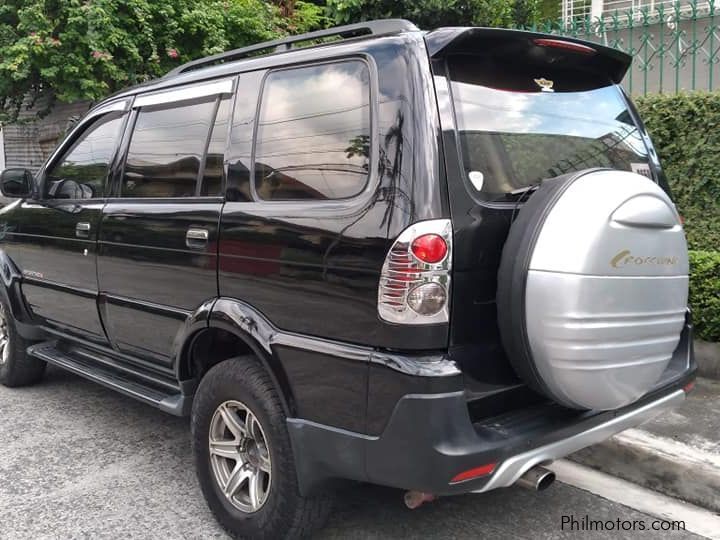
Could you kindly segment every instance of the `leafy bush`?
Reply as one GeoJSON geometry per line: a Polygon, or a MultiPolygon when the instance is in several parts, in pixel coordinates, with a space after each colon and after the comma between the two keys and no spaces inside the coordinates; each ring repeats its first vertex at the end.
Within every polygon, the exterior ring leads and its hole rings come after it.
{"type": "Polygon", "coordinates": [[[720,251],[720,93],[695,92],[675,95],[651,95],[636,99],[638,107],[656,147],[680,212],[685,219],[685,227],[690,249],[720,251]]]}
{"type": "Polygon", "coordinates": [[[710,341],[720,341],[720,251],[690,251],[691,270],[690,285],[690,304],[693,310],[693,319],[695,327],[695,334],[698,338],[710,341]]]}
{"type": "Polygon", "coordinates": [[[697,337],[711,341],[720,341],[720,93],[695,92],[672,95],[653,95],[637,98],[636,103],[656,147],[680,212],[685,219],[685,229],[690,249],[691,274],[690,283],[690,300],[697,337]]]}

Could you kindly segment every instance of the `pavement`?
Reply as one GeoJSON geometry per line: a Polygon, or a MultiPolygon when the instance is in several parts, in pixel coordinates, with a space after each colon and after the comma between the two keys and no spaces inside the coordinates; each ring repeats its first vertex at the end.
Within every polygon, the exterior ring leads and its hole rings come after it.
{"type": "MultiPolygon", "coordinates": [[[[172,539],[227,538],[207,510],[194,476],[189,446],[189,428],[187,419],[176,418],[73,375],[50,368],[45,380],[35,387],[19,389],[0,388],[0,539],[172,539]]],[[[446,497],[411,512],[403,506],[401,491],[359,484],[337,496],[336,508],[326,528],[316,536],[320,539],[457,538],[541,539],[574,538],[701,538],[688,531],[650,531],[656,515],[670,516],[656,511],[663,503],[654,503],[652,497],[638,496],[627,487],[613,488],[625,494],[622,505],[609,494],[595,495],[591,486],[602,482],[592,478],[584,490],[559,482],[541,494],[512,487],[485,494],[446,497]],[[571,531],[562,527],[563,517],[582,523],[585,515],[594,520],[644,523],[647,530],[571,531]],[[633,500],[645,500],[643,511],[633,509],[633,500]]],[[[687,515],[687,530],[720,530],[718,518],[697,509],[685,514],[676,515],[687,515]]]]}
{"type": "Polygon", "coordinates": [[[571,459],[607,473],[720,513],[720,380],[698,378],[694,389],[682,405],[637,428],[625,431],[604,442],[585,449],[573,455],[571,459]]]}

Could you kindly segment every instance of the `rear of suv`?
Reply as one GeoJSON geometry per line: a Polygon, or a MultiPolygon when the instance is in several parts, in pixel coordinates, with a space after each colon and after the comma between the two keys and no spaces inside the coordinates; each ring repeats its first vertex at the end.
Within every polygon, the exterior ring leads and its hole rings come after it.
{"type": "Polygon", "coordinates": [[[688,261],[683,229],[653,146],[632,103],[619,85],[631,59],[618,51],[568,38],[487,28],[445,28],[423,33],[407,21],[389,20],[346,26],[237,50],[182,65],[162,79],[114,95],[92,109],[37,173],[9,169],[2,174],[3,194],[21,199],[0,211],[2,291],[0,383],[16,387],[38,381],[50,362],[175,415],[190,415],[198,479],[211,510],[232,535],[255,538],[304,537],[320,526],[329,509],[330,488],[340,479],[370,482],[408,490],[410,506],[434,496],[487,491],[522,481],[543,488],[553,479],[541,466],[642,422],[682,401],[694,378],[691,322],[687,305],[688,261]]]}

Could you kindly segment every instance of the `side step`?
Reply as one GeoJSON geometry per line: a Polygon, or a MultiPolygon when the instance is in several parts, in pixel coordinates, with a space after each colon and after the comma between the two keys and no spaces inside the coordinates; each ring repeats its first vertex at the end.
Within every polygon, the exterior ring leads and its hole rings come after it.
{"type": "Polygon", "coordinates": [[[30,346],[26,351],[29,355],[93,381],[162,410],[175,416],[187,416],[190,412],[192,400],[192,396],[183,395],[178,388],[175,392],[167,388],[162,389],[139,381],[126,374],[105,366],[106,362],[99,358],[97,362],[92,361],[93,353],[86,350],[63,349],[59,346],[57,341],[53,340],[30,346]]]}

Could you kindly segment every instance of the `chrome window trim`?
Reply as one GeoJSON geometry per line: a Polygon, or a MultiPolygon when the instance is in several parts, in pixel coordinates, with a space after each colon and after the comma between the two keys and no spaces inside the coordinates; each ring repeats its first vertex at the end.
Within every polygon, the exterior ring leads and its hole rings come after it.
{"type": "Polygon", "coordinates": [[[137,96],[133,105],[134,108],[184,101],[205,97],[209,97],[221,95],[232,94],[234,90],[235,77],[218,80],[207,83],[195,84],[137,96]]]}

